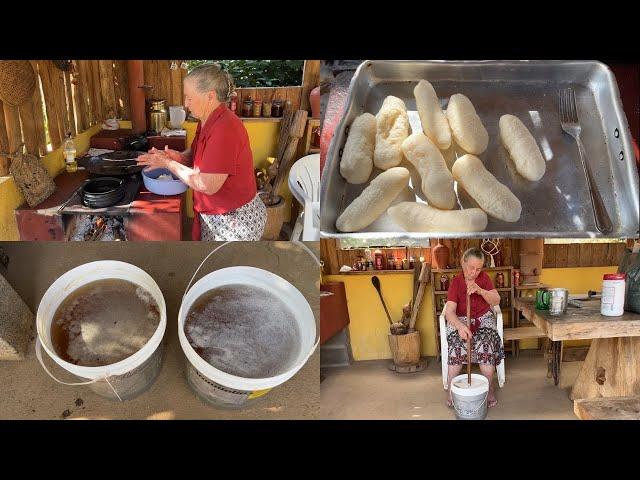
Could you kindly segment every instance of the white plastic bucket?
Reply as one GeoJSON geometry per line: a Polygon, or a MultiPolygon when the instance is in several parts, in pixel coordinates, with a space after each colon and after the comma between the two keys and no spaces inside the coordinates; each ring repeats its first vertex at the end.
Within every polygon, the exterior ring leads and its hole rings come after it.
{"type": "Polygon", "coordinates": [[[313,312],[308,302],[299,290],[290,283],[273,273],[258,268],[245,266],[236,266],[217,270],[204,276],[189,289],[183,299],[178,315],[178,335],[181,346],[188,360],[187,379],[190,385],[202,399],[214,405],[235,408],[241,407],[265,394],[275,387],[287,381],[301,369],[315,350],[319,341],[316,334],[316,324],[313,312]],[[211,289],[230,284],[243,284],[265,289],[287,305],[293,314],[300,333],[300,342],[298,356],[284,367],[282,373],[269,378],[245,378],[229,374],[214,367],[204,360],[193,348],[187,339],[184,329],[187,314],[196,300],[211,289]]]}
{"type": "Polygon", "coordinates": [[[122,400],[129,399],[141,393],[152,384],[160,370],[162,351],[162,341],[167,324],[165,300],[160,289],[154,280],[144,270],[125,262],[107,260],[87,263],[74,268],[61,276],[50,286],[40,302],[36,317],[37,334],[36,347],[36,355],[45,371],[57,382],[67,385],[89,385],[94,392],[108,398],[122,400]],[[160,320],[157,329],[145,345],[133,355],[113,364],[96,367],[74,365],[60,358],[53,347],[51,339],[51,326],[56,310],[71,293],[88,283],[106,279],[121,279],[134,283],[148,291],[157,303],[160,314],[160,320]],[[61,368],[85,381],[72,383],[61,381],[48,370],[42,359],[42,348],[61,368]]]}
{"type": "Polygon", "coordinates": [[[462,420],[482,420],[486,417],[487,411],[487,401],[489,386],[488,380],[485,376],[478,374],[471,374],[471,378],[472,385],[468,387],[468,374],[463,374],[455,377],[451,383],[451,393],[452,401],[456,414],[456,418],[462,420]],[[457,382],[464,386],[456,386],[457,382]]]}

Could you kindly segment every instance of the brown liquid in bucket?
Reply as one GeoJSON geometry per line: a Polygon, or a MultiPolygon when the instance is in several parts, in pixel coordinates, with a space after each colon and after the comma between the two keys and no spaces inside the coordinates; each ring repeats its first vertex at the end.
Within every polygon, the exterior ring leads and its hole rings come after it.
{"type": "Polygon", "coordinates": [[[51,338],[55,352],[64,360],[72,364],[91,367],[109,365],[120,361],[132,355],[142,348],[154,334],[159,324],[160,318],[159,307],[149,292],[143,288],[129,281],[118,279],[109,279],[91,282],[71,293],[56,310],[51,326],[51,338]]]}
{"type": "Polygon", "coordinates": [[[185,336],[199,356],[212,366],[228,374],[246,378],[267,378],[283,373],[299,354],[301,334],[294,316],[285,303],[265,289],[243,284],[231,284],[212,289],[204,294],[195,301],[189,311],[185,320],[185,336]]]}

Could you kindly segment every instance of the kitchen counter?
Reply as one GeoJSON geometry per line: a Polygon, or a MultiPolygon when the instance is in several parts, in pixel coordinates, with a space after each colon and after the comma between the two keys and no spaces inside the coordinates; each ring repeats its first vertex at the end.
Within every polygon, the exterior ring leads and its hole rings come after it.
{"type": "MultiPolygon", "coordinates": [[[[170,196],[160,196],[147,191],[142,183],[133,201],[128,206],[121,206],[124,212],[113,213],[123,216],[128,239],[133,241],[152,240],[160,240],[165,241],[182,239],[182,213],[185,194],[170,196]]],[[[33,208],[25,204],[16,209],[15,214],[21,241],[61,241],[65,239],[65,218],[67,214],[57,215],[58,209],[89,176],[85,170],[72,173],[64,172],[55,177],[56,191],[45,201],[33,208]]]]}

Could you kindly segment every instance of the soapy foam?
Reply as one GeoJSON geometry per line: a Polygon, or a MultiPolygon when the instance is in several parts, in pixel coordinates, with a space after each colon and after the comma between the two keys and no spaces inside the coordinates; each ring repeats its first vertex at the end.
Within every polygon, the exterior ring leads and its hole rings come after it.
{"type": "Polygon", "coordinates": [[[64,300],[55,313],[51,328],[51,337],[54,349],[61,358],[70,363],[83,366],[103,366],[118,362],[130,356],[142,348],[154,334],[158,326],[160,318],[158,305],[148,291],[129,281],[117,279],[94,281],[75,291],[64,300]]]}
{"type": "Polygon", "coordinates": [[[188,312],[185,322],[185,334],[190,344],[199,355],[212,366],[229,374],[245,378],[265,378],[284,373],[299,354],[301,335],[293,314],[285,303],[265,289],[241,284],[231,284],[216,288],[206,293],[196,300],[188,312]]]}

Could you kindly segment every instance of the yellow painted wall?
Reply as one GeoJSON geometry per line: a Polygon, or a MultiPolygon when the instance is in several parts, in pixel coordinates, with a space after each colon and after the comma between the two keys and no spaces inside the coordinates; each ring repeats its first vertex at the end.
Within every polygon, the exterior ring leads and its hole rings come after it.
{"type": "MultiPolygon", "coordinates": [[[[323,281],[344,281],[350,320],[349,332],[354,360],[368,360],[392,358],[388,343],[389,324],[377,293],[371,282],[371,275],[358,275],[324,275],[323,281]]],[[[606,273],[612,273],[617,270],[617,266],[605,267],[562,268],[542,269],[541,282],[557,287],[567,288],[570,293],[585,293],[589,290],[601,291],[602,276],[606,273]]],[[[410,301],[413,278],[412,273],[378,274],[386,304],[394,321],[398,321],[402,315],[402,306],[410,301]]],[[[436,351],[431,285],[430,283],[425,291],[424,300],[419,313],[416,328],[420,331],[422,355],[435,357],[436,351]]],[[[520,349],[537,348],[537,339],[531,339],[520,341],[520,349]]],[[[588,345],[590,341],[566,341],[564,346],[588,345]]]]}
{"type": "MultiPolygon", "coordinates": [[[[377,293],[371,282],[372,275],[364,274],[360,275],[329,275],[325,276],[325,281],[344,281],[350,320],[349,332],[354,360],[367,360],[391,358],[391,354],[388,343],[389,323],[377,293]]],[[[402,316],[402,306],[410,301],[413,287],[413,277],[412,272],[404,273],[378,275],[383,295],[393,321],[399,321],[402,316]]],[[[432,308],[432,301],[431,284],[425,290],[424,299],[416,323],[416,329],[420,332],[422,355],[436,356],[436,349],[432,308]]]]}
{"type": "MultiPolygon", "coordinates": [[[[266,121],[262,120],[243,120],[244,125],[247,130],[253,157],[254,168],[262,168],[268,166],[267,157],[276,156],[277,146],[277,142],[280,122],[266,121]]],[[[279,193],[285,198],[287,204],[286,208],[285,221],[290,221],[292,195],[289,190],[287,182],[285,181],[279,193]]],[[[187,148],[189,148],[194,139],[197,126],[197,122],[185,122],[183,126],[187,131],[187,148]]],[[[191,189],[187,192],[185,208],[188,216],[193,218],[193,202],[191,189]]]]}
{"type": "MultiPolygon", "coordinates": [[[[15,183],[13,177],[8,176],[4,177],[0,177],[0,240],[19,240],[19,235],[14,210],[24,202],[24,198],[15,183]]],[[[61,146],[41,158],[50,175],[54,177],[64,170],[64,158],[61,146]]],[[[96,125],[74,137],[78,156],[89,150],[91,136],[101,130],[100,125],[96,125]]],[[[131,122],[121,122],[121,128],[131,128],[131,122]]]]}

